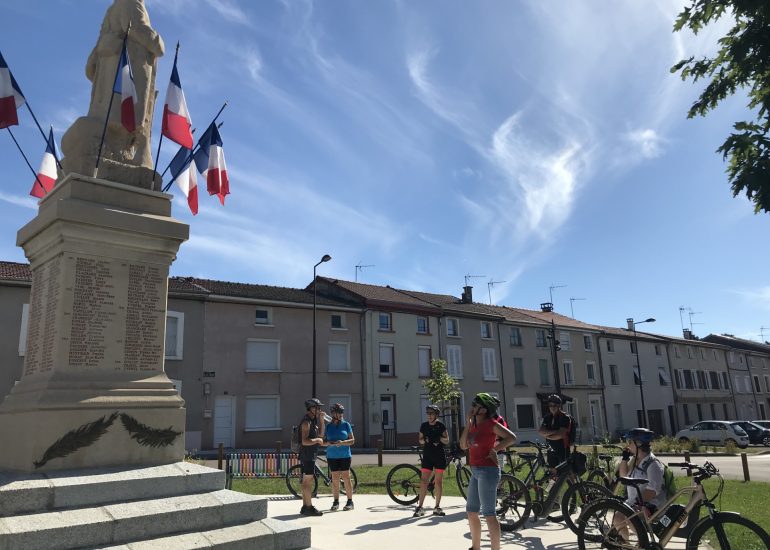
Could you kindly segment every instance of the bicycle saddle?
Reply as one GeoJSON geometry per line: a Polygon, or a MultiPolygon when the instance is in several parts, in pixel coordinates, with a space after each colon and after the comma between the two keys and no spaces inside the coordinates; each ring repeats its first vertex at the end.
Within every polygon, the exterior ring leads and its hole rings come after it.
{"type": "Polygon", "coordinates": [[[603,460],[611,460],[613,457],[613,455],[607,454],[598,454],[598,459],[603,460]]]}
{"type": "Polygon", "coordinates": [[[520,452],[519,451],[518,456],[525,460],[532,460],[536,459],[538,455],[535,453],[524,453],[520,452]]]}
{"type": "Polygon", "coordinates": [[[648,483],[648,479],[638,478],[622,477],[618,477],[618,480],[622,485],[627,486],[638,487],[648,483]]]}

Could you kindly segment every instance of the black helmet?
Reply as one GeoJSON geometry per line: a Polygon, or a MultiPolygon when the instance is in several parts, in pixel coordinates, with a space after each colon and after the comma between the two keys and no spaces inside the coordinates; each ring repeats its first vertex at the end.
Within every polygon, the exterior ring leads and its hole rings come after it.
{"type": "Polygon", "coordinates": [[[487,409],[488,413],[491,415],[495,413],[501,402],[495,397],[486,392],[482,392],[475,395],[473,403],[477,404],[487,409]]]}
{"type": "Polygon", "coordinates": [[[562,398],[558,395],[556,394],[552,394],[548,396],[547,401],[549,403],[554,403],[560,405],[563,403],[563,402],[562,398]]]}
{"type": "Polygon", "coordinates": [[[337,412],[344,413],[344,409],[345,410],[343,405],[339,403],[334,403],[331,408],[331,412],[337,412]]]}
{"type": "Polygon", "coordinates": [[[305,401],[305,405],[306,409],[310,409],[312,407],[319,407],[323,406],[323,404],[319,399],[315,398],[312,398],[305,401]]]}
{"type": "Polygon", "coordinates": [[[440,415],[440,409],[437,405],[433,404],[430,404],[426,406],[426,412],[433,412],[437,415],[440,415]]]}
{"type": "Polygon", "coordinates": [[[654,432],[648,429],[644,428],[635,428],[624,434],[623,438],[626,440],[633,440],[641,442],[643,444],[648,444],[652,442],[656,436],[654,432]]]}

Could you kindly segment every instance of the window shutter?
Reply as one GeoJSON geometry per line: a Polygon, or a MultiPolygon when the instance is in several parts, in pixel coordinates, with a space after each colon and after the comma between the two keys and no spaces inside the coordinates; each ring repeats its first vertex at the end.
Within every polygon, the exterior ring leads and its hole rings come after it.
{"type": "Polygon", "coordinates": [[[278,342],[252,341],[247,342],[247,370],[253,370],[260,371],[269,370],[279,370],[278,359],[278,342]]]}

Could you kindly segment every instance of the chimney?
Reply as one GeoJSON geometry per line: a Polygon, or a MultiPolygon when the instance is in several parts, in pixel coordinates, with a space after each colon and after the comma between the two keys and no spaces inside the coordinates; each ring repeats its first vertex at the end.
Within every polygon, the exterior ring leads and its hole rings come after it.
{"type": "Polygon", "coordinates": [[[541,311],[544,312],[552,312],[553,310],[553,304],[550,302],[540,303],[541,311]]]}
{"type": "Polygon", "coordinates": [[[692,340],[693,338],[693,336],[691,330],[689,329],[684,328],[683,331],[684,338],[688,340],[692,340]]]}
{"type": "Polygon", "coordinates": [[[471,303],[473,302],[472,291],[472,286],[465,286],[464,289],[462,296],[462,303],[471,303]]]}
{"type": "Polygon", "coordinates": [[[634,322],[633,318],[627,318],[627,327],[629,331],[634,331],[634,322]]]}

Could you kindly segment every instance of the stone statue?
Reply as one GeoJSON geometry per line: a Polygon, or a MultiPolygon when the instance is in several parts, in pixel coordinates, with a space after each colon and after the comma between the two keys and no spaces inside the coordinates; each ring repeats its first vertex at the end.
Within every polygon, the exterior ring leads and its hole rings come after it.
{"type": "Polygon", "coordinates": [[[157,58],[164,54],[164,45],[160,35],[152,28],[143,0],[114,0],[105,15],[98,40],[86,63],[86,75],[93,84],[88,115],[75,121],[62,138],[63,166],[65,174],[73,172],[146,188],[158,189],[159,177],[154,173],[151,152],[151,132],[156,96],[155,82],[157,70],[157,58]],[[112,94],[113,85],[124,36],[131,23],[127,43],[128,54],[132,67],[137,95],[136,115],[138,124],[135,132],[129,133],[121,126],[119,97],[114,97],[97,175],[94,170],[105,119],[112,94]]]}

